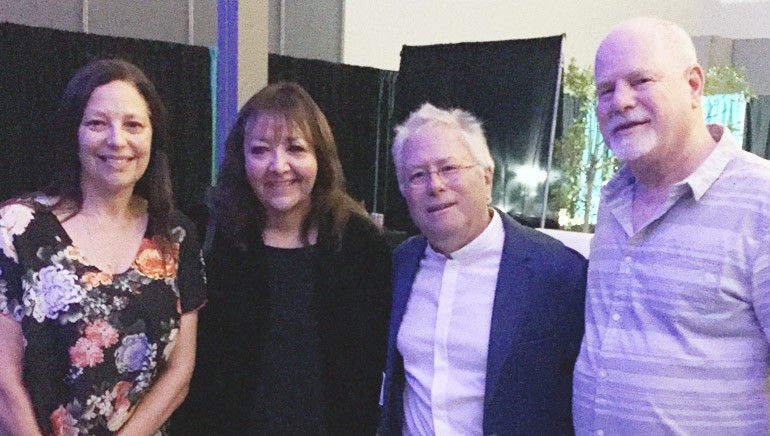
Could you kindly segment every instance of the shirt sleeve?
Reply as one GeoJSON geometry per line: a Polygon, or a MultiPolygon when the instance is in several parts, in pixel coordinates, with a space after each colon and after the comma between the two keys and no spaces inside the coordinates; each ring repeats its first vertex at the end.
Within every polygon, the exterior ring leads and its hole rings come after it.
{"type": "Polygon", "coordinates": [[[15,203],[0,208],[0,314],[11,317],[20,322],[24,314],[22,277],[23,273],[23,267],[20,263],[16,242],[16,236],[23,234],[34,216],[34,210],[26,205],[15,203]]]}
{"type": "Polygon", "coordinates": [[[177,280],[180,296],[181,312],[186,313],[197,310],[205,304],[207,300],[206,281],[204,269],[204,262],[202,252],[198,240],[196,229],[189,219],[180,214],[179,222],[181,226],[185,231],[185,235],[180,245],[179,262],[179,266],[177,274],[177,280]]]}

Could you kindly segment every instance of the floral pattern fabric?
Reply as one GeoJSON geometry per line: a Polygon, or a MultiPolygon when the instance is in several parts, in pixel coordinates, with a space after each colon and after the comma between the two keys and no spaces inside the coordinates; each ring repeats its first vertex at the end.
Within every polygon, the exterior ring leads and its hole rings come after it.
{"type": "Polygon", "coordinates": [[[195,310],[205,302],[205,281],[201,254],[191,224],[180,215],[172,232],[172,246],[163,250],[155,237],[145,234],[131,267],[123,273],[109,274],[90,264],[81,254],[49,207],[47,199],[41,198],[34,202],[10,204],[0,209],[0,315],[9,316],[21,323],[25,341],[24,360],[24,381],[33,403],[38,423],[45,433],[54,435],[113,434],[128,420],[138,402],[163,370],[174,346],[181,313],[195,310]]]}

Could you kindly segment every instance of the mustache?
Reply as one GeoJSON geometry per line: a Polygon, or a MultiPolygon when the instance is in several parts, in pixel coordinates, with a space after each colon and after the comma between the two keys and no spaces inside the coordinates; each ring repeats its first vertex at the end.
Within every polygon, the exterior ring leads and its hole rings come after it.
{"type": "Polygon", "coordinates": [[[615,133],[623,129],[646,123],[650,121],[648,117],[641,114],[624,114],[622,115],[614,115],[607,124],[606,129],[610,132],[615,133]]]}
{"type": "Polygon", "coordinates": [[[430,205],[427,210],[430,213],[447,208],[455,204],[452,202],[446,202],[444,203],[430,205]]]}

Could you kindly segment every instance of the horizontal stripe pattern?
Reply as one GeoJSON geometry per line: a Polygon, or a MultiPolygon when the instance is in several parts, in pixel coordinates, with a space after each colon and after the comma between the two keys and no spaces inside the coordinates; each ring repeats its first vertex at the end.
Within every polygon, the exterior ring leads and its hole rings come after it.
{"type": "Polygon", "coordinates": [[[760,435],[768,432],[768,400],[763,386],[770,367],[770,162],[735,148],[726,132],[713,152],[694,174],[675,186],[661,215],[634,235],[631,231],[630,214],[634,177],[626,167],[604,188],[595,237],[592,242],[586,305],[586,331],[575,371],[573,407],[577,434],[632,435],[692,435],[699,434],[760,435]]]}

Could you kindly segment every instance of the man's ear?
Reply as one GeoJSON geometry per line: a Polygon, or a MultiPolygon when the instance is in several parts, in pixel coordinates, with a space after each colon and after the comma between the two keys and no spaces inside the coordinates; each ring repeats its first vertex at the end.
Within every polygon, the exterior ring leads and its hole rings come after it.
{"type": "Polygon", "coordinates": [[[488,167],[483,169],[483,175],[485,184],[487,191],[487,202],[491,204],[492,196],[492,190],[493,174],[493,169],[488,167]]]}
{"type": "Polygon", "coordinates": [[[686,70],[686,76],[690,90],[692,102],[692,107],[695,108],[700,107],[704,90],[705,80],[703,68],[698,64],[693,64],[686,70]]]}

